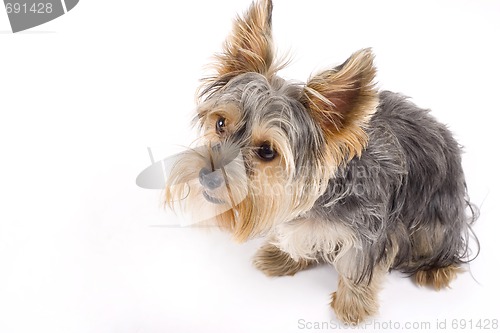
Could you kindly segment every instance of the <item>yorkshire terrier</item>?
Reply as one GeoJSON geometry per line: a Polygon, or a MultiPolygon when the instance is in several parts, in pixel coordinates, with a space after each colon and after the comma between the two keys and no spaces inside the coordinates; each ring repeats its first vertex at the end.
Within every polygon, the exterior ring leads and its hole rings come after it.
{"type": "Polygon", "coordinates": [[[346,323],[357,323],[376,313],[378,308],[377,295],[387,272],[394,268],[413,276],[418,285],[430,285],[437,289],[447,287],[469,258],[470,225],[475,219],[473,206],[469,202],[461,162],[461,148],[448,129],[433,118],[428,111],[418,107],[403,96],[389,91],[378,91],[375,85],[374,56],[369,48],[357,51],[341,65],[312,76],[305,84],[285,81],[276,74],[284,65],[276,60],[271,33],[272,1],[262,0],[253,3],[243,17],[237,17],[232,30],[215,62],[215,74],[205,80],[199,93],[199,104],[195,121],[200,125],[203,145],[180,155],[167,180],[166,201],[172,207],[181,202],[184,208],[195,212],[211,209],[202,219],[214,216],[219,226],[230,231],[239,242],[264,234],[267,240],[254,257],[255,266],[269,276],[292,275],[318,263],[332,264],[339,273],[338,289],[331,295],[331,305],[340,320],[346,323]]]}

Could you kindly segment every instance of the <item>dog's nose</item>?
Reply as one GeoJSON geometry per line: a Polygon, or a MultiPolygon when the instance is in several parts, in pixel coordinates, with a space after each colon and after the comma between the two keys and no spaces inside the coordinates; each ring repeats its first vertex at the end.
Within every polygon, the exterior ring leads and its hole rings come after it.
{"type": "Polygon", "coordinates": [[[223,146],[220,143],[213,145],[211,148],[213,152],[220,152],[222,147],[223,146]]]}
{"type": "Polygon", "coordinates": [[[210,190],[213,190],[221,186],[223,182],[223,178],[220,169],[212,172],[212,171],[206,168],[202,168],[199,173],[199,180],[202,186],[210,190]]]}

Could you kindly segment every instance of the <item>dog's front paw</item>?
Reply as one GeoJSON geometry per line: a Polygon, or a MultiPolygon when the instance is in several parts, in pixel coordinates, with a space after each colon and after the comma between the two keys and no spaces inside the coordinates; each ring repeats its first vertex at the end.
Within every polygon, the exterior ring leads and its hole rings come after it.
{"type": "Polygon", "coordinates": [[[376,301],[367,297],[360,295],[350,293],[334,292],[332,295],[331,305],[339,320],[346,324],[356,325],[365,320],[369,317],[375,315],[378,307],[376,301]]]}
{"type": "Polygon", "coordinates": [[[266,244],[260,248],[256,254],[253,261],[255,267],[264,273],[268,276],[281,276],[292,275],[308,267],[311,263],[306,260],[301,260],[297,261],[293,259],[286,253],[282,251],[277,247],[271,244],[266,244]]]}

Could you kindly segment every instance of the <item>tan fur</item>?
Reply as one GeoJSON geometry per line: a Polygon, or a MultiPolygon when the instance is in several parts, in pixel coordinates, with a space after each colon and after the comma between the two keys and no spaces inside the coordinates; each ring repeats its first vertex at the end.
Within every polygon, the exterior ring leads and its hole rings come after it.
{"type": "Polygon", "coordinates": [[[204,142],[201,144],[207,144],[211,142],[217,142],[221,139],[215,130],[215,125],[219,118],[224,118],[227,132],[230,133],[235,132],[238,128],[241,118],[241,112],[236,104],[231,104],[227,103],[223,105],[215,105],[212,103],[201,104],[198,110],[199,119],[202,129],[204,142]]]}
{"type": "MultiPolygon", "coordinates": [[[[410,265],[416,265],[416,262],[431,255],[434,251],[433,247],[444,241],[444,237],[446,237],[446,232],[440,223],[434,224],[435,232],[431,233],[427,231],[417,229],[410,236],[413,248],[414,258],[410,261],[410,265]]],[[[445,288],[449,288],[450,282],[456,278],[458,273],[463,271],[461,267],[454,265],[446,267],[439,267],[417,271],[413,276],[415,283],[420,286],[425,286],[432,287],[436,290],[440,290],[445,288]]]]}
{"type": "Polygon", "coordinates": [[[217,56],[216,69],[218,76],[233,75],[249,72],[255,72],[266,75],[270,72],[274,57],[274,53],[271,34],[271,25],[272,1],[260,1],[256,3],[253,3],[243,18],[239,17],[234,21],[232,32],[225,42],[222,53],[217,56]]]}
{"type": "MultiPolygon", "coordinates": [[[[359,154],[366,143],[366,135],[362,128],[367,118],[376,107],[377,101],[372,82],[375,72],[372,62],[373,58],[369,50],[363,50],[353,55],[342,67],[340,71],[327,71],[311,79],[305,87],[302,103],[313,113],[323,128],[326,135],[328,147],[324,152],[324,160],[318,160],[317,174],[312,183],[302,183],[296,179],[289,178],[294,172],[293,156],[287,139],[281,132],[272,130],[272,126],[264,123],[256,125],[249,146],[257,147],[264,142],[269,142],[278,151],[279,159],[265,164],[259,162],[257,158],[247,159],[252,161],[248,182],[248,188],[244,190],[237,187],[232,191],[248,194],[246,198],[216,218],[220,226],[231,231],[237,241],[244,241],[251,237],[255,237],[272,228],[275,222],[294,220],[299,214],[310,209],[318,197],[326,188],[329,179],[346,157],[350,159],[359,154]]],[[[272,41],[271,22],[272,2],[268,0],[253,3],[245,15],[236,19],[231,33],[224,45],[222,53],[217,56],[216,75],[206,81],[205,87],[218,81],[224,82],[237,75],[249,72],[262,73],[271,83],[275,77],[276,71],[282,67],[275,61],[272,41]]],[[[200,105],[199,114],[204,132],[203,137],[210,144],[222,139],[214,130],[214,124],[219,116],[226,117],[228,133],[234,132],[239,114],[238,106],[232,105],[213,105],[209,103],[200,105]]],[[[245,156],[251,155],[252,151],[244,151],[245,156]]]]}
{"type": "Polygon", "coordinates": [[[246,199],[248,190],[245,170],[241,155],[236,156],[233,161],[222,168],[216,171],[221,173],[224,177],[224,185],[210,192],[211,196],[224,200],[225,204],[214,204],[204,200],[200,200],[203,196],[202,192],[207,190],[200,184],[199,177],[199,173],[202,168],[212,168],[209,161],[213,160],[215,152],[207,145],[183,152],[176,160],[167,178],[165,192],[165,204],[174,210],[180,210],[191,214],[190,220],[194,223],[202,222],[209,223],[213,222],[215,216],[221,216],[232,215],[234,207],[241,206],[246,199]]]}
{"type": "Polygon", "coordinates": [[[311,112],[323,129],[330,148],[332,163],[338,165],[360,155],[367,142],[367,136],[363,128],[378,105],[378,95],[373,82],[376,72],[373,62],[373,55],[370,49],[364,49],[355,53],[339,68],[325,71],[311,78],[306,85],[302,102],[311,112]],[[346,154],[348,158],[345,160],[346,154]]]}
{"type": "Polygon", "coordinates": [[[339,276],[339,282],[337,291],[332,294],[332,298],[331,305],[339,319],[343,322],[349,324],[357,324],[376,314],[378,310],[378,295],[383,279],[387,272],[384,270],[375,270],[372,279],[369,283],[356,283],[343,276],[339,276]]]}
{"type": "Polygon", "coordinates": [[[251,162],[246,187],[247,198],[233,208],[233,212],[228,212],[217,218],[218,224],[225,229],[229,229],[237,241],[241,242],[269,231],[274,225],[275,221],[286,221],[293,220],[299,213],[310,210],[316,199],[324,190],[327,183],[328,174],[322,169],[318,168],[322,173],[315,177],[317,183],[305,185],[296,179],[289,176],[294,174],[293,157],[287,139],[281,135],[279,131],[259,126],[252,134],[251,147],[257,147],[264,142],[269,142],[278,152],[278,156],[275,160],[268,162],[263,162],[255,156],[255,152],[250,149],[243,152],[251,162]]]}
{"type": "Polygon", "coordinates": [[[443,242],[446,234],[446,231],[440,223],[437,222],[432,225],[436,232],[430,233],[426,230],[417,229],[413,231],[410,235],[410,239],[412,244],[414,255],[421,257],[426,257],[432,254],[434,251],[433,247],[443,242]]]}
{"type": "Polygon", "coordinates": [[[260,248],[256,254],[253,260],[255,267],[269,276],[278,276],[293,275],[300,271],[305,269],[316,263],[316,261],[303,259],[295,260],[290,257],[290,255],[282,251],[274,245],[267,243],[260,248]]]}
{"type": "MultiPolygon", "coordinates": [[[[405,210],[407,197],[402,195],[400,204],[398,191],[406,185],[407,166],[403,146],[387,121],[388,144],[367,151],[366,167],[376,168],[378,162],[391,173],[380,172],[382,183],[366,182],[366,190],[389,191],[396,194],[395,199],[368,192],[367,199],[375,199],[374,205],[369,205],[350,189],[350,180],[370,177],[371,173],[350,177],[357,164],[346,165],[349,161],[361,155],[368,143],[366,128],[379,103],[379,97],[374,81],[375,76],[374,57],[370,49],[361,50],[353,54],[344,64],[311,77],[306,84],[290,83],[276,75],[281,66],[274,56],[271,29],[272,0],[261,0],[253,3],[245,15],[237,18],[220,54],[216,56],[215,74],[206,80],[200,89],[198,112],[202,146],[184,153],[173,167],[166,183],[165,203],[172,207],[180,205],[183,210],[196,215],[195,222],[213,219],[222,228],[230,231],[236,240],[241,242],[254,237],[268,234],[268,241],[258,250],[253,264],[268,276],[292,275],[319,262],[325,262],[335,267],[339,274],[338,290],[332,294],[331,305],[340,320],[349,324],[356,324],[375,314],[378,308],[377,296],[387,272],[394,265],[405,265],[414,275],[417,284],[434,286],[437,290],[448,286],[461,269],[454,265],[417,271],[423,267],[431,267],[442,252],[449,231],[439,222],[427,224],[410,223],[409,229],[400,220],[399,214],[405,210]],[[347,175],[337,173],[339,166],[346,166],[347,175]],[[380,153],[395,148],[396,153],[385,155],[380,153]],[[338,192],[337,180],[344,185],[338,192]]],[[[373,118],[371,138],[376,139],[382,118],[373,118]]],[[[380,117],[384,117],[386,96],[383,91],[380,117]]]]}
{"type": "MultiPolygon", "coordinates": [[[[282,132],[275,129],[270,126],[260,125],[252,129],[252,147],[259,147],[262,143],[267,142],[278,152],[279,158],[269,162],[263,163],[256,160],[257,163],[262,166],[258,169],[262,170],[271,166],[280,166],[283,175],[293,173],[293,157],[289,143],[286,137],[282,133],[282,132]]],[[[267,175],[271,175],[268,171],[267,175]]]]}
{"type": "MultiPolygon", "coordinates": [[[[314,204],[314,200],[302,200],[295,194],[300,192],[298,186],[292,179],[288,178],[288,174],[285,170],[284,162],[281,157],[270,163],[262,163],[255,156],[252,160],[251,173],[246,183],[240,186],[245,186],[247,197],[238,204],[233,207],[232,212],[227,212],[221,216],[217,216],[217,221],[220,226],[231,231],[236,241],[242,242],[252,237],[258,236],[270,230],[273,226],[274,221],[284,221],[292,219],[303,210],[308,209],[314,204]]],[[[233,186],[234,190],[242,192],[240,188],[233,186]]]]}
{"type": "Polygon", "coordinates": [[[433,287],[438,290],[450,287],[450,282],[456,278],[458,273],[462,272],[462,270],[459,266],[451,265],[451,266],[439,268],[434,268],[429,270],[425,270],[419,271],[414,275],[414,279],[417,284],[421,286],[426,286],[433,287]]]}
{"type": "Polygon", "coordinates": [[[339,319],[343,322],[349,324],[357,324],[376,314],[378,310],[378,294],[382,286],[382,284],[389,270],[393,263],[398,251],[398,247],[394,236],[386,249],[386,259],[379,263],[374,269],[371,278],[365,278],[360,281],[354,278],[357,274],[358,267],[357,263],[361,254],[357,248],[352,248],[334,264],[339,274],[338,290],[332,294],[332,300],[331,305],[339,319]]]}
{"type": "Polygon", "coordinates": [[[296,183],[285,177],[286,173],[280,164],[274,165],[265,165],[255,162],[253,173],[248,182],[248,200],[244,200],[240,206],[236,207],[237,215],[237,220],[234,224],[233,235],[237,241],[244,241],[251,237],[257,236],[267,232],[273,227],[275,221],[286,221],[294,218],[302,211],[309,209],[314,204],[314,200],[303,200],[296,194],[300,192],[296,183]]]}
{"type": "Polygon", "coordinates": [[[168,178],[165,195],[165,203],[174,209],[175,202],[180,203],[182,211],[193,212],[199,216],[198,221],[204,216],[211,216],[221,228],[230,231],[238,242],[243,242],[249,238],[261,235],[271,229],[276,221],[291,221],[302,212],[310,210],[318,196],[325,190],[329,174],[326,168],[317,168],[319,173],[314,179],[314,183],[304,184],[295,177],[291,177],[294,173],[293,157],[287,138],[271,127],[263,124],[253,131],[249,147],[243,148],[241,152],[249,163],[247,171],[241,162],[242,169],[237,172],[225,172],[222,167],[220,172],[234,176],[226,181],[227,186],[216,189],[212,196],[222,199],[227,203],[220,207],[200,200],[203,190],[197,178],[200,168],[210,168],[207,162],[214,153],[210,147],[224,140],[215,131],[215,123],[219,117],[225,118],[227,135],[236,131],[242,113],[235,104],[215,105],[209,103],[200,106],[200,116],[203,135],[200,141],[206,146],[206,150],[199,149],[187,158],[178,161],[168,178]],[[264,142],[268,142],[278,151],[278,157],[270,162],[262,162],[255,154],[254,147],[258,147],[264,142]],[[181,185],[174,185],[188,183],[189,189],[181,185]]]}

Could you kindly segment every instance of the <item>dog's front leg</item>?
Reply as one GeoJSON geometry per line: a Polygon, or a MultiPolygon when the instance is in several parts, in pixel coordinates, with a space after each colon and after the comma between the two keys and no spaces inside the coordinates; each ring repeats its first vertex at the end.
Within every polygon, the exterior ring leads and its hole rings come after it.
{"type": "Polygon", "coordinates": [[[253,260],[255,267],[264,273],[269,276],[280,276],[293,275],[298,272],[307,268],[317,262],[313,260],[300,259],[295,260],[287,253],[281,250],[271,242],[267,242],[257,252],[253,260]]]}
{"type": "Polygon", "coordinates": [[[371,276],[358,281],[350,277],[352,271],[347,272],[337,268],[339,275],[338,290],[332,294],[331,305],[337,316],[342,322],[350,324],[357,324],[376,314],[378,310],[378,294],[383,281],[387,272],[383,265],[379,264],[374,268],[371,276]]]}

